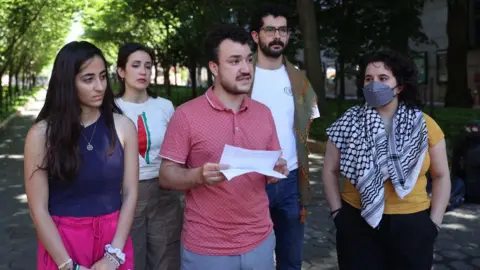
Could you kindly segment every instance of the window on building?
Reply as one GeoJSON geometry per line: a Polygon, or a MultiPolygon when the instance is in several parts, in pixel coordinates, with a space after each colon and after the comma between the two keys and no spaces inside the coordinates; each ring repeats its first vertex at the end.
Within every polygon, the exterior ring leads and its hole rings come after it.
{"type": "Polygon", "coordinates": [[[447,52],[446,50],[436,51],[436,58],[437,62],[436,66],[437,70],[437,82],[438,84],[442,84],[447,83],[448,79],[447,59],[447,52]]]}
{"type": "Polygon", "coordinates": [[[413,58],[413,60],[415,64],[418,71],[418,83],[421,84],[427,84],[428,76],[428,57],[427,52],[417,52],[413,58]]]}

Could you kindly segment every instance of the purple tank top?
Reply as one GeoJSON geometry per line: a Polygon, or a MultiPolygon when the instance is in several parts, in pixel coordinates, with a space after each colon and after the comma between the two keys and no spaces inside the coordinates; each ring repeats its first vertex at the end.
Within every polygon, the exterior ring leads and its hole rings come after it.
{"type": "Polygon", "coordinates": [[[81,159],[81,165],[78,171],[73,184],[67,184],[49,183],[49,211],[52,216],[91,217],[104,215],[120,210],[121,206],[121,188],[123,179],[124,165],[124,155],[122,146],[118,138],[113,152],[109,157],[107,154],[110,148],[110,134],[105,119],[102,114],[97,121],[85,128],[82,128],[82,132],[89,141],[91,137],[92,152],[87,150],[88,143],[81,134],[78,142],[81,159]],[[92,139],[92,134],[95,128],[95,132],[92,139]]]}

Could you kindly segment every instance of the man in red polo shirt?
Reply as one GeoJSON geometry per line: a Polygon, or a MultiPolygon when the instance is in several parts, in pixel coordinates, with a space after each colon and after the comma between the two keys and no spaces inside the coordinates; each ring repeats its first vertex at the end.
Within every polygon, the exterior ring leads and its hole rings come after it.
{"type": "MultiPolygon", "coordinates": [[[[160,171],[159,182],[162,187],[186,191],[185,220],[182,235],[182,270],[200,269],[217,270],[236,270],[247,269],[274,270],[274,258],[275,238],[269,212],[269,204],[266,192],[267,177],[257,173],[244,174],[227,181],[220,171],[225,166],[218,164],[225,144],[253,150],[280,150],[280,147],[272,114],[266,106],[249,98],[247,94],[250,90],[253,80],[253,70],[252,53],[248,44],[249,36],[245,29],[232,25],[223,25],[210,32],[206,40],[206,54],[209,61],[209,67],[215,78],[215,84],[203,95],[180,106],[171,118],[160,154],[163,159],[160,171]]],[[[288,176],[286,162],[280,158],[274,169],[288,176]]]]}

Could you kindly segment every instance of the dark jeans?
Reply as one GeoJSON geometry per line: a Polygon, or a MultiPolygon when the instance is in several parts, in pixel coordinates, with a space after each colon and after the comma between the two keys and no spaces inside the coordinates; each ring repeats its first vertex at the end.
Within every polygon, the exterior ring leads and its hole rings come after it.
{"type": "Polygon", "coordinates": [[[281,179],[278,183],[267,185],[267,192],[270,203],[270,212],[272,220],[274,224],[274,230],[276,238],[276,247],[275,251],[276,255],[277,270],[300,270],[302,263],[302,255],[304,231],[304,223],[300,222],[300,213],[301,207],[299,199],[298,182],[298,170],[292,170],[286,179],[281,179]]]}
{"type": "Polygon", "coordinates": [[[432,266],[434,243],[438,233],[436,226],[431,219],[428,210],[410,214],[394,214],[390,215],[384,214],[381,223],[377,229],[371,227],[360,215],[360,211],[343,201],[343,207],[335,217],[334,222],[337,229],[336,237],[337,253],[340,270],[430,270],[432,266]]]}

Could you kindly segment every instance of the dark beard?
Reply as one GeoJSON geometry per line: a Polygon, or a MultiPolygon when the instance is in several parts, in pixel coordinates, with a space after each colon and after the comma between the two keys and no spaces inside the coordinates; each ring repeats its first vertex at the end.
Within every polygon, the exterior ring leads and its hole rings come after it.
{"type": "Polygon", "coordinates": [[[285,48],[285,44],[281,41],[279,40],[275,40],[271,42],[268,45],[264,44],[260,39],[259,46],[260,49],[266,57],[276,58],[281,57],[285,48]],[[283,48],[278,51],[274,51],[269,48],[272,46],[275,45],[279,45],[283,48]]]}
{"type": "Polygon", "coordinates": [[[246,94],[242,92],[235,88],[235,86],[233,86],[226,84],[222,81],[220,81],[220,84],[224,90],[228,93],[232,95],[239,95],[246,94]]]}

